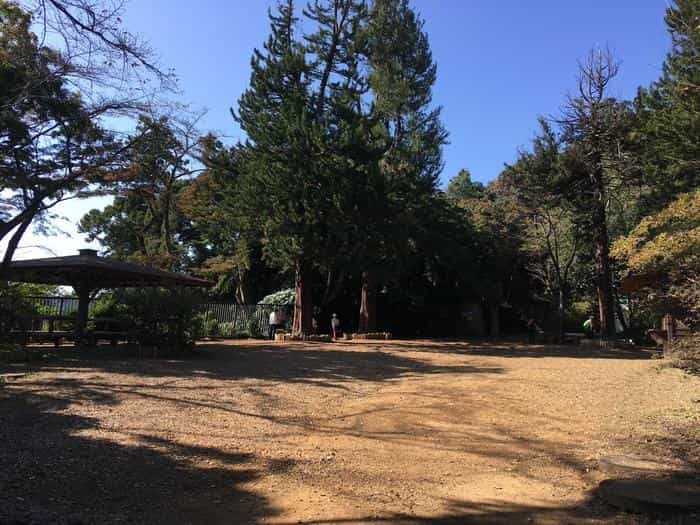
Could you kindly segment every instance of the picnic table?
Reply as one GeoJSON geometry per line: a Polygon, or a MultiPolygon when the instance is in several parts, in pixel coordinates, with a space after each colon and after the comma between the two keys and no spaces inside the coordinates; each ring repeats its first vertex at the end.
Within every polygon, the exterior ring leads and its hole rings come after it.
{"type": "Polygon", "coordinates": [[[21,332],[28,341],[51,341],[57,349],[63,340],[74,336],[74,331],[75,317],[51,315],[33,315],[19,319],[20,326],[14,329],[15,332],[21,332]]]}
{"type": "Polygon", "coordinates": [[[104,340],[109,341],[112,346],[116,346],[119,341],[132,342],[139,342],[142,332],[142,330],[131,320],[120,318],[100,317],[96,317],[92,319],[93,328],[87,330],[86,337],[88,345],[92,346],[96,346],[99,341],[104,340]]]}

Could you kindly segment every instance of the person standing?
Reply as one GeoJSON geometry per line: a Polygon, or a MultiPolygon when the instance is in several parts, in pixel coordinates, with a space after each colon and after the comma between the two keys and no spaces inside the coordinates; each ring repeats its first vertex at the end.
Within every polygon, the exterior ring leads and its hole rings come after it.
{"type": "Polygon", "coordinates": [[[277,317],[276,330],[285,329],[286,329],[287,316],[285,311],[282,307],[277,313],[277,317]]]}
{"type": "Polygon", "coordinates": [[[274,310],[272,310],[269,316],[268,331],[268,337],[270,340],[274,340],[278,322],[277,312],[274,310]]]}
{"type": "Polygon", "coordinates": [[[533,318],[529,318],[527,322],[528,342],[530,344],[534,344],[536,341],[536,336],[538,331],[538,327],[536,322],[533,318]]]}
{"type": "Polygon", "coordinates": [[[334,313],[332,316],[331,321],[331,325],[332,337],[335,341],[337,338],[340,333],[340,321],[337,315],[334,313]]]}
{"type": "Polygon", "coordinates": [[[585,331],[587,335],[591,336],[592,335],[596,332],[595,319],[593,316],[589,316],[589,317],[583,324],[584,331],[585,331]]]}

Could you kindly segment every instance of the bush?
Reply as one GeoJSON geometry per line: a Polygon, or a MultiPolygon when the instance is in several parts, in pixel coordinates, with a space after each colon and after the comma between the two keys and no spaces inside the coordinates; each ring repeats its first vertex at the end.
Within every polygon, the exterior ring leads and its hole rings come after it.
{"type": "Polygon", "coordinates": [[[687,337],[677,339],[672,345],[668,352],[667,357],[668,361],[671,366],[685,370],[690,373],[696,374],[700,374],[700,334],[694,334],[687,337]]]}
{"type": "Polygon", "coordinates": [[[222,335],[221,326],[218,320],[213,318],[209,318],[204,321],[203,330],[203,335],[206,337],[216,337],[222,335]]]}
{"type": "Polygon", "coordinates": [[[114,293],[109,292],[98,295],[92,302],[91,305],[90,314],[94,317],[117,318],[125,318],[128,314],[124,306],[118,303],[114,293]]]}
{"type": "Polygon", "coordinates": [[[137,322],[144,330],[149,342],[157,346],[164,346],[177,353],[182,353],[193,348],[195,339],[202,333],[202,327],[201,318],[195,314],[195,308],[199,300],[197,293],[190,290],[145,288],[147,289],[138,289],[119,290],[114,292],[114,299],[116,303],[120,304],[125,316],[137,322]]]}
{"type": "Polygon", "coordinates": [[[259,338],[264,336],[263,330],[261,328],[257,319],[253,316],[251,316],[248,321],[248,332],[250,336],[255,338],[259,338]]]}
{"type": "Polygon", "coordinates": [[[219,334],[224,337],[233,337],[236,332],[235,324],[232,322],[223,322],[219,324],[219,334]]]}

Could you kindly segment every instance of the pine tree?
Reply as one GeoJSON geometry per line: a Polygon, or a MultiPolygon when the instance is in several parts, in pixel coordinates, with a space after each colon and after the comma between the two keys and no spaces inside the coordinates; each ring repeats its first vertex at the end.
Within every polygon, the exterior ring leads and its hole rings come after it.
{"type": "Polygon", "coordinates": [[[442,146],[446,141],[447,135],[440,120],[441,107],[432,107],[432,88],[436,79],[436,69],[422,21],[410,6],[408,0],[376,0],[372,7],[367,32],[369,79],[373,102],[373,116],[381,127],[378,134],[383,140],[385,147],[377,167],[381,180],[383,207],[380,215],[385,221],[376,232],[380,249],[364,252],[365,267],[361,277],[360,331],[371,331],[375,324],[374,288],[379,270],[388,266],[386,257],[394,257],[416,242],[408,242],[420,234],[419,218],[436,203],[431,199],[437,188],[438,177],[442,169],[442,146]]]}
{"type": "Polygon", "coordinates": [[[263,51],[255,50],[251,63],[252,67],[250,86],[239,100],[239,111],[236,117],[248,139],[240,148],[240,158],[243,175],[242,204],[251,216],[260,216],[262,223],[264,257],[273,265],[281,269],[293,271],[295,276],[295,309],[293,327],[294,333],[308,333],[311,329],[312,301],[311,293],[312,265],[317,241],[318,225],[322,222],[324,197],[324,184],[319,178],[313,160],[319,157],[319,133],[311,109],[309,67],[306,60],[304,47],[295,39],[295,26],[298,21],[294,14],[293,0],[287,0],[278,5],[277,15],[270,12],[271,32],[263,51]]]}
{"type": "Polygon", "coordinates": [[[700,186],[700,0],[678,0],[667,8],[665,19],[671,38],[672,47],[666,58],[661,78],[647,89],[641,88],[635,102],[639,120],[642,158],[649,194],[641,204],[645,212],[665,206],[679,193],[691,190],[700,186]]]}

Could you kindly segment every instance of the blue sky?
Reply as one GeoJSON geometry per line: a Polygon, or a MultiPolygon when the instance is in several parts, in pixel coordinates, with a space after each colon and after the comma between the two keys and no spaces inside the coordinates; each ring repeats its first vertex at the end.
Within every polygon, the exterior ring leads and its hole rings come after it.
{"type": "MultiPolygon", "coordinates": [[[[609,45],[622,62],[621,74],[612,92],[623,97],[633,97],[637,87],[656,78],[668,46],[668,38],[663,24],[664,0],[589,0],[585,2],[560,1],[412,0],[412,5],[422,14],[438,68],[438,80],[435,90],[435,102],[443,107],[444,122],[450,134],[450,144],[445,150],[445,181],[462,167],[468,167],[476,179],[486,181],[496,176],[505,162],[513,160],[517,147],[528,143],[536,127],[537,115],[557,113],[567,91],[574,88],[577,63],[593,45],[609,45]]],[[[234,1],[201,0],[196,3],[180,0],[135,0],[129,5],[128,27],[144,35],[160,53],[164,64],[174,66],[180,77],[184,100],[210,109],[204,124],[236,139],[241,135],[228,112],[249,81],[249,62],[252,49],[262,44],[268,33],[266,13],[270,1],[234,1]]]]}
{"type": "MultiPolygon", "coordinates": [[[[666,0],[589,0],[585,2],[550,0],[515,1],[461,0],[412,0],[412,5],[422,14],[438,68],[438,80],[434,92],[435,103],[443,107],[443,119],[451,140],[444,152],[445,168],[442,178],[443,184],[461,168],[468,167],[475,179],[485,182],[497,176],[505,163],[514,161],[518,147],[527,146],[536,129],[538,115],[556,115],[567,93],[575,87],[577,60],[582,59],[593,45],[609,46],[622,63],[621,72],[611,91],[614,95],[631,99],[639,85],[646,85],[658,77],[669,42],[663,21],[666,0]]],[[[201,123],[204,130],[215,130],[232,142],[242,137],[229,112],[248,83],[252,48],[261,46],[268,33],[267,8],[271,0],[131,0],[124,20],[129,30],[141,34],[159,52],[163,66],[174,67],[180,79],[181,100],[209,111],[201,123]]],[[[27,238],[23,245],[44,244],[57,254],[67,254],[86,244],[75,232],[74,224],[89,208],[103,205],[104,201],[73,203],[59,211],[66,217],[61,226],[72,238],[27,238]]],[[[16,257],[38,256],[35,249],[22,249],[16,257]]]]}

